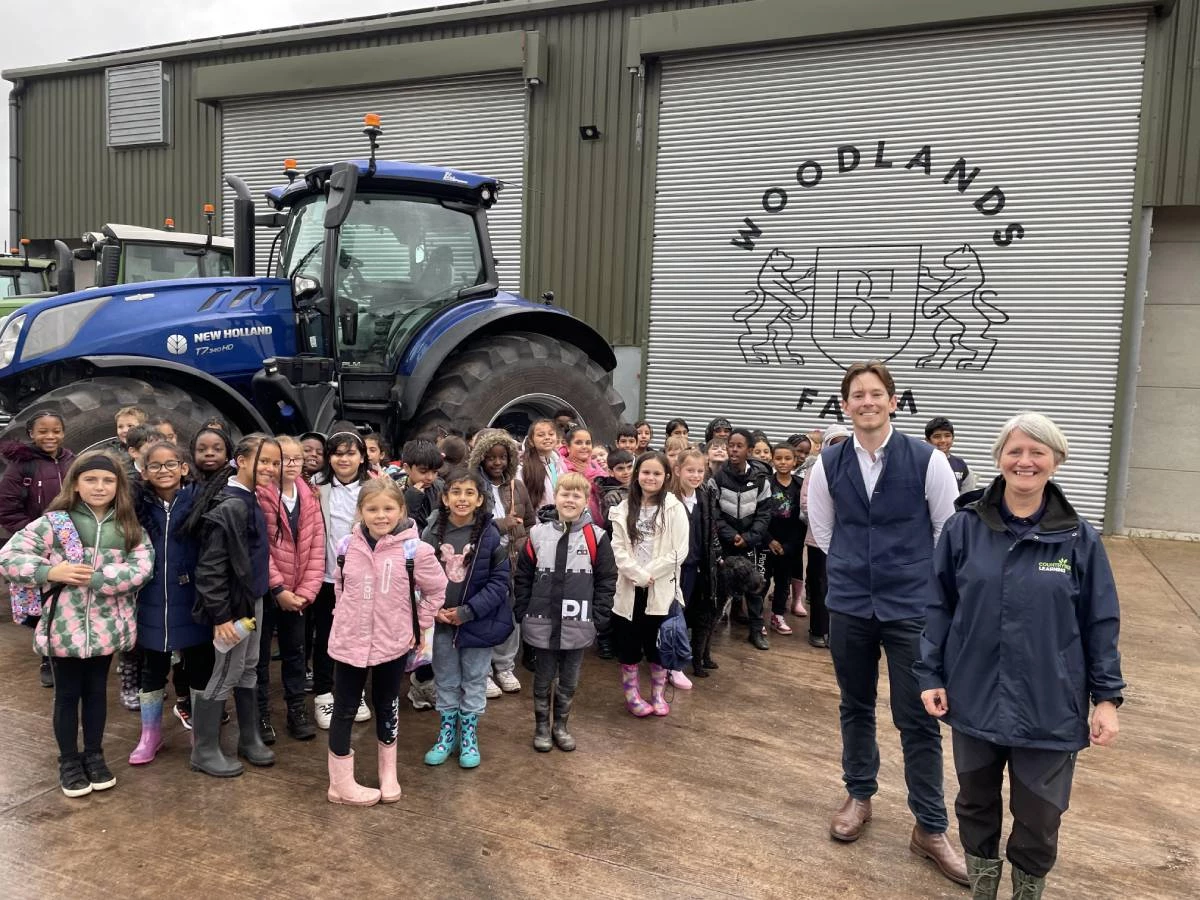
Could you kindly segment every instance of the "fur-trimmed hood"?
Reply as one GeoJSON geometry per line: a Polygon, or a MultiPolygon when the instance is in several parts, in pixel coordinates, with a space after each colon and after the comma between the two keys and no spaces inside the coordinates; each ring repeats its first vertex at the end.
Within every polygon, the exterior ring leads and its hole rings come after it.
{"type": "Polygon", "coordinates": [[[509,482],[516,478],[520,461],[520,448],[516,441],[505,431],[501,429],[487,429],[478,434],[468,460],[470,469],[481,469],[483,460],[493,447],[500,445],[506,446],[508,454],[508,462],[504,476],[505,482],[509,482]]]}

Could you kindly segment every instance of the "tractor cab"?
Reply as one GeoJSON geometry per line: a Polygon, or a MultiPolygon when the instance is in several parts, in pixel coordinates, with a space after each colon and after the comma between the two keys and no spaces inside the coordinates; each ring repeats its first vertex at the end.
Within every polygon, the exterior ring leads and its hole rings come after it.
{"type": "MultiPolygon", "coordinates": [[[[397,375],[405,373],[403,359],[426,324],[450,307],[498,295],[498,277],[488,237],[486,211],[495,201],[501,183],[488,177],[441,167],[374,160],[380,130],[377,117],[367,116],[364,132],[371,140],[371,158],[319,166],[300,175],[293,160],[284,161],[289,184],[266,192],[267,201],[276,212],[256,215],[256,223],[279,226],[270,257],[274,276],[290,280],[296,307],[301,355],[313,356],[302,364],[310,371],[318,358],[328,364],[326,381],[337,382],[341,413],[358,421],[384,422],[400,410],[397,375]]],[[[287,379],[302,387],[310,379],[283,359],[273,364],[287,369],[287,379]]]]}
{"type": "MultiPolygon", "coordinates": [[[[227,277],[233,275],[233,241],[208,234],[189,233],[120,224],[107,224],[99,232],[87,232],[82,238],[84,246],[74,252],[78,288],[90,286],[102,287],[150,281],[219,277],[227,277]]],[[[211,208],[206,205],[206,215],[211,215],[211,208]]]]}
{"type": "Polygon", "coordinates": [[[4,307],[12,303],[22,303],[34,296],[43,296],[52,292],[51,275],[54,265],[52,260],[23,257],[19,255],[0,256],[0,303],[5,305],[0,307],[5,312],[12,311],[4,307]]]}

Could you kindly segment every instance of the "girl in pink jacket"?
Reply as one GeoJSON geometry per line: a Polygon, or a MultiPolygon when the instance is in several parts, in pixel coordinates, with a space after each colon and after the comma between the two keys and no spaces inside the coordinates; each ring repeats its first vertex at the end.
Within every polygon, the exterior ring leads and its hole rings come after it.
{"type": "MultiPolygon", "coordinates": [[[[607,469],[591,458],[593,443],[591,432],[586,427],[575,425],[566,433],[564,445],[558,449],[562,462],[562,471],[576,472],[583,475],[590,483],[589,500],[589,509],[593,522],[601,523],[605,521],[602,513],[599,489],[596,483],[598,478],[609,475],[607,469]]],[[[545,503],[553,503],[552,495],[545,503]]]]}
{"type": "Polygon", "coordinates": [[[329,732],[329,786],[327,796],[330,802],[362,806],[399,801],[401,792],[396,775],[396,743],[398,727],[398,698],[406,661],[444,603],[447,579],[432,546],[420,540],[416,524],[408,518],[403,492],[391,478],[380,478],[363,484],[357,500],[357,520],[348,537],[339,543],[334,581],[336,600],[328,653],[335,662],[334,707],[329,732]],[[371,676],[378,742],[379,789],[363,787],[355,781],[351,731],[369,671],[371,676]]]}
{"type": "Polygon", "coordinates": [[[274,744],[277,737],[270,718],[268,694],[272,635],[278,636],[281,659],[281,677],[287,711],[287,732],[294,739],[304,741],[315,739],[317,728],[307,715],[304,690],[305,670],[305,609],[313,603],[322,586],[326,560],[325,529],[319,498],[302,479],[303,450],[296,438],[279,436],[282,465],[280,484],[257,487],[257,494],[267,527],[270,597],[264,602],[263,619],[258,628],[260,644],[257,695],[260,734],[264,743],[274,744]]]}

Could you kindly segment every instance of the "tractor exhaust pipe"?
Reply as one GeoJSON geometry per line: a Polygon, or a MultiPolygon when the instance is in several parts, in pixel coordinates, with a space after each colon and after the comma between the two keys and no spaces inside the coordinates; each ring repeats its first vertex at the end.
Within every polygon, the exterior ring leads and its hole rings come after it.
{"type": "Polygon", "coordinates": [[[255,265],[255,208],[249,189],[243,180],[233,175],[226,175],[226,183],[235,193],[233,213],[234,261],[234,275],[240,277],[253,277],[255,265]]]}
{"type": "Polygon", "coordinates": [[[57,294],[64,294],[73,293],[75,289],[74,255],[71,249],[61,240],[54,240],[56,254],[57,284],[57,294]]]}

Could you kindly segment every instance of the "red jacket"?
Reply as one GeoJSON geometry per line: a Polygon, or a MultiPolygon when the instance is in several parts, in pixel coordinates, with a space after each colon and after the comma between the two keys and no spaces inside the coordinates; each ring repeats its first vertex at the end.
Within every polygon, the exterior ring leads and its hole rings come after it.
{"type": "Polygon", "coordinates": [[[325,527],[319,501],[312,491],[298,481],[295,485],[299,504],[299,540],[294,539],[278,485],[257,487],[257,496],[266,521],[269,555],[269,586],[289,590],[311,603],[323,584],[325,567],[325,527]]]}

